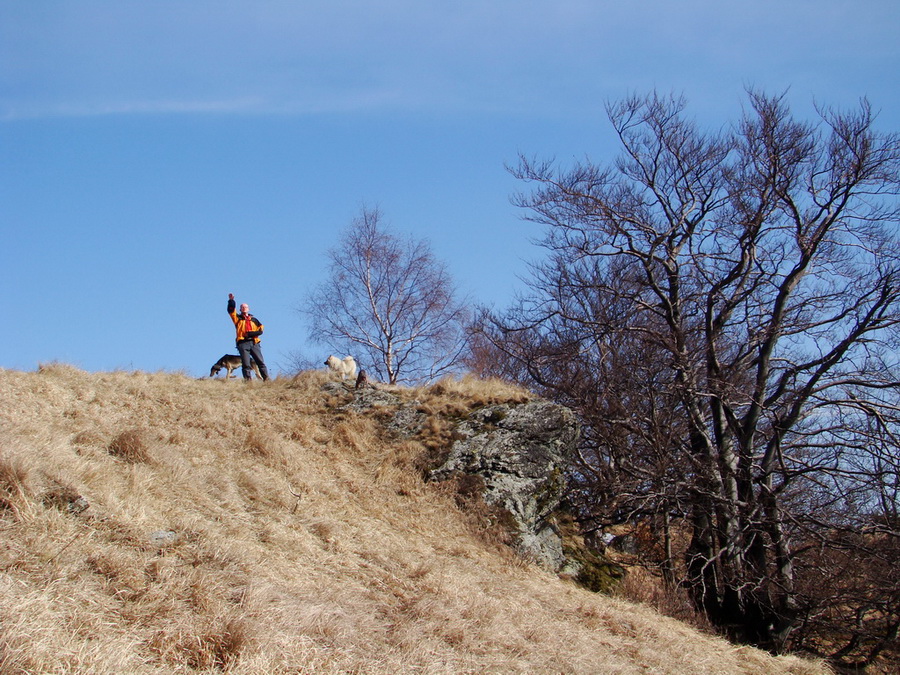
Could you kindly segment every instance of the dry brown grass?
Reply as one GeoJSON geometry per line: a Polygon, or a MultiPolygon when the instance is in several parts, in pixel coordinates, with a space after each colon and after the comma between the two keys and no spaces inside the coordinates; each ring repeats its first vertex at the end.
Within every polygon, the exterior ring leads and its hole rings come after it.
{"type": "Polygon", "coordinates": [[[625,575],[615,590],[615,595],[628,601],[637,602],[653,608],[666,616],[672,617],[708,633],[712,633],[714,629],[706,617],[692,606],[684,590],[667,588],[660,577],[654,575],[639,566],[629,566],[625,575]]]}
{"type": "Polygon", "coordinates": [[[144,433],[138,429],[128,429],[116,435],[107,446],[107,449],[110,454],[119,458],[125,461],[134,463],[150,461],[150,453],[144,433]]]}
{"type": "MultiPolygon", "coordinates": [[[[320,372],[262,383],[190,378],[179,374],[127,372],[89,374],[57,363],[30,373],[0,370],[0,422],[5,433],[0,450],[0,673],[627,673],[821,673],[819,664],[735,647],[640,606],[585,591],[521,561],[478,531],[480,514],[463,513],[465,491],[423,482],[414,467],[426,449],[421,440],[387,436],[379,418],[338,410],[347,397],[323,394],[320,372]]],[[[467,407],[526,395],[499,383],[448,380],[427,389],[397,392],[433,416],[461,415],[467,407]]]]}

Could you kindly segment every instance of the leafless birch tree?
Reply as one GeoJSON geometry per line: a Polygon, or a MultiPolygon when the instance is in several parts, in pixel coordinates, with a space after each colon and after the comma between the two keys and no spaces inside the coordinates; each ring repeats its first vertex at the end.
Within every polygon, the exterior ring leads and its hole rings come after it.
{"type": "Polygon", "coordinates": [[[327,255],[330,262],[328,278],[309,295],[300,311],[310,320],[309,339],[342,353],[352,354],[370,374],[388,383],[430,381],[453,370],[458,364],[466,341],[465,327],[468,316],[466,305],[456,300],[452,280],[444,265],[436,259],[426,241],[399,237],[385,227],[382,214],[376,209],[364,209],[327,255]]]}

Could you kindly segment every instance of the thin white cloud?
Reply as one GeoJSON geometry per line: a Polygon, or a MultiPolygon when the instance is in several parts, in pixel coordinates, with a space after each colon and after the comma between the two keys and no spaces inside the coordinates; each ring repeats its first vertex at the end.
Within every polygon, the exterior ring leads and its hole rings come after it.
{"type": "Polygon", "coordinates": [[[778,88],[818,76],[822,82],[859,81],[876,58],[897,65],[898,53],[892,34],[900,15],[900,5],[892,0],[869,0],[864,11],[841,0],[740,3],[734,6],[711,0],[681,2],[605,3],[588,0],[460,0],[453,4],[406,0],[324,2],[317,0],[195,1],[91,0],[33,3],[0,1],[0,118],[147,113],[306,113],[381,108],[549,113],[595,109],[602,98],[625,89],[734,87],[762,79],[778,88]]]}
{"type": "Polygon", "coordinates": [[[252,99],[236,99],[224,101],[204,100],[186,101],[162,100],[153,100],[145,101],[131,100],[119,102],[108,101],[85,103],[80,104],[68,102],[57,104],[55,108],[51,103],[30,108],[26,106],[7,112],[5,119],[25,119],[45,116],[64,117],[80,117],[113,115],[146,114],[224,113],[247,112],[259,109],[260,101],[252,99]]]}

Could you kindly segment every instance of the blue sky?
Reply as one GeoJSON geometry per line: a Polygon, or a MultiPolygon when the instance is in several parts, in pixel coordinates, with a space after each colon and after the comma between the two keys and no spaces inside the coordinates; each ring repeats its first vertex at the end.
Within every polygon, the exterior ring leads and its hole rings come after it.
{"type": "Polygon", "coordinates": [[[586,156],[603,163],[616,152],[604,114],[605,101],[654,90],[685,94],[691,115],[716,129],[739,116],[748,86],[787,95],[798,115],[813,115],[814,102],[845,108],[868,96],[885,131],[900,131],[900,4],[894,0],[669,1],[507,0],[443,3],[420,0],[343,1],[295,0],[0,0],[0,221],[5,262],[1,285],[7,336],[0,367],[25,370],[58,360],[92,371],[120,369],[179,370],[201,377],[221,354],[236,351],[224,303],[231,291],[265,322],[264,355],[275,373],[289,369],[295,351],[321,362],[328,351],[307,342],[307,327],[295,308],[326,273],[325,253],[364,205],[380,207],[394,231],[427,239],[453,275],[461,293],[481,304],[506,306],[540,251],[529,242],[540,233],[509,201],[522,188],[504,169],[522,153],[566,162],[586,156]]]}

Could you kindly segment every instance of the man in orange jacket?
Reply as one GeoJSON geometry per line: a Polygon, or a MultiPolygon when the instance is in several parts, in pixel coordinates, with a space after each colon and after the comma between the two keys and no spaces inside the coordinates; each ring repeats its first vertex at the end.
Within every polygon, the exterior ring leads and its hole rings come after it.
{"type": "Polygon", "coordinates": [[[236,303],[233,296],[230,292],[227,306],[228,312],[236,328],[236,344],[241,358],[244,381],[250,380],[252,367],[251,360],[256,363],[263,380],[269,380],[268,373],[263,357],[260,345],[260,336],[263,332],[263,325],[256,317],[249,313],[249,306],[245,303],[240,305],[240,314],[235,312],[236,303]]]}

